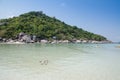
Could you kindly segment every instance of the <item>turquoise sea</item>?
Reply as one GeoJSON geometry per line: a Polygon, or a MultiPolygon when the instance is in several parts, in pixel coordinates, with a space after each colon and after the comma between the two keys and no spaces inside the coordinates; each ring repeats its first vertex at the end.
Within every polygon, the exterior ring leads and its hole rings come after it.
{"type": "Polygon", "coordinates": [[[75,44],[69,43],[71,44],[0,44],[0,80],[120,80],[120,48],[115,46],[120,46],[120,44],[75,44]]]}

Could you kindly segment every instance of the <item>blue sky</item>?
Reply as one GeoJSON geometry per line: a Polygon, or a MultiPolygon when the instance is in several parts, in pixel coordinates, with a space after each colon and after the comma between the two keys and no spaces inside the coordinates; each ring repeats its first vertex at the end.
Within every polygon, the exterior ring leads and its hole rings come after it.
{"type": "Polygon", "coordinates": [[[120,41],[120,0],[0,0],[0,19],[5,18],[7,18],[20,15],[20,14],[25,13],[31,11],[42,11],[46,14],[52,17],[54,16],[62,21],[66,22],[68,24],[77,26],[84,29],[85,30],[98,34],[102,35],[106,37],[110,40],[115,41],[120,41]]]}

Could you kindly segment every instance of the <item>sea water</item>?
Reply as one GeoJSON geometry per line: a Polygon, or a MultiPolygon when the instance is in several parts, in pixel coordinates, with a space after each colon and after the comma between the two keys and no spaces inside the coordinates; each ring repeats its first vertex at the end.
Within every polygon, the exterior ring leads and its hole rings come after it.
{"type": "Polygon", "coordinates": [[[75,44],[69,43],[71,44],[0,44],[0,80],[120,80],[120,48],[115,46],[119,46],[119,44],[75,44]]]}

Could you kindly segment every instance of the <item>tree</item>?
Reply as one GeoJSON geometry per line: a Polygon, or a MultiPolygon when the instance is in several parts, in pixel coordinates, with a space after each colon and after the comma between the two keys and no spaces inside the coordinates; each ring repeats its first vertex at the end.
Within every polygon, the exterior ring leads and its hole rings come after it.
{"type": "Polygon", "coordinates": [[[43,39],[52,39],[53,36],[56,36],[56,39],[60,40],[63,39],[61,40],[68,39],[66,40],[78,39],[95,40],[99,41],[106,40],[108,40],[103,36],[99,35],[89,32],[77,27],[78,26],[73,26],[69,25],[62,21],[61,21],[54,17],[50,17],[45,14],[41,11],[36,11],[38,12],[32,11],[31,12],[20,15],[20,16],[7,19],[1,19],[0,22],[0,37],[9,38],[15,38],[17,34],[18,35],[21,32],[25,32],[25,33],[30,35],[31,34],[36,35],[38,38],[43,39]]]}

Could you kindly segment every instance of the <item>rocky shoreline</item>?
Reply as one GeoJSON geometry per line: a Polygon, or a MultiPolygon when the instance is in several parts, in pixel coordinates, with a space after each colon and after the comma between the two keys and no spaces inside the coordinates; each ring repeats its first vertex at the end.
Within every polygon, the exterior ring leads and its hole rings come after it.
{"type": "Polygon", "coordinates": [[[75,40],[71,41],[67,40],[53,40],[51,41],[43,39],[41,40],[35,41],[31,40],[26,42],[27,41],[15,40],[10,39],[6,40],[0,40],[0,43],[9,44],[20,44],[33,43],[47,43],[54,44],[58,43],[56,44],[63,43],[84,43],[82,44],[86,43],[97,44],[112,43],[111,41],[101,41],[87,40],[75,40]]]}
{"type": "Polygon", "coordinates": [[[65,40],[56,40],[58,39],[54,36],[51,40],[46,39],[42,39],[38,38],[34,35],[29,35],[23,32],[22,32],[18,34],[15,39],[10,38],[8,39],[0,37],[0,41],[1,43],[12,44],[19,44],[32,43],[52,43],[50,44],[59,43],[90,43],[97,44],[108,43],[112,43],[112,42],[107,40],[103,41],[88,40],[81,39],[77,40],[79,39],[65,40]]]}

